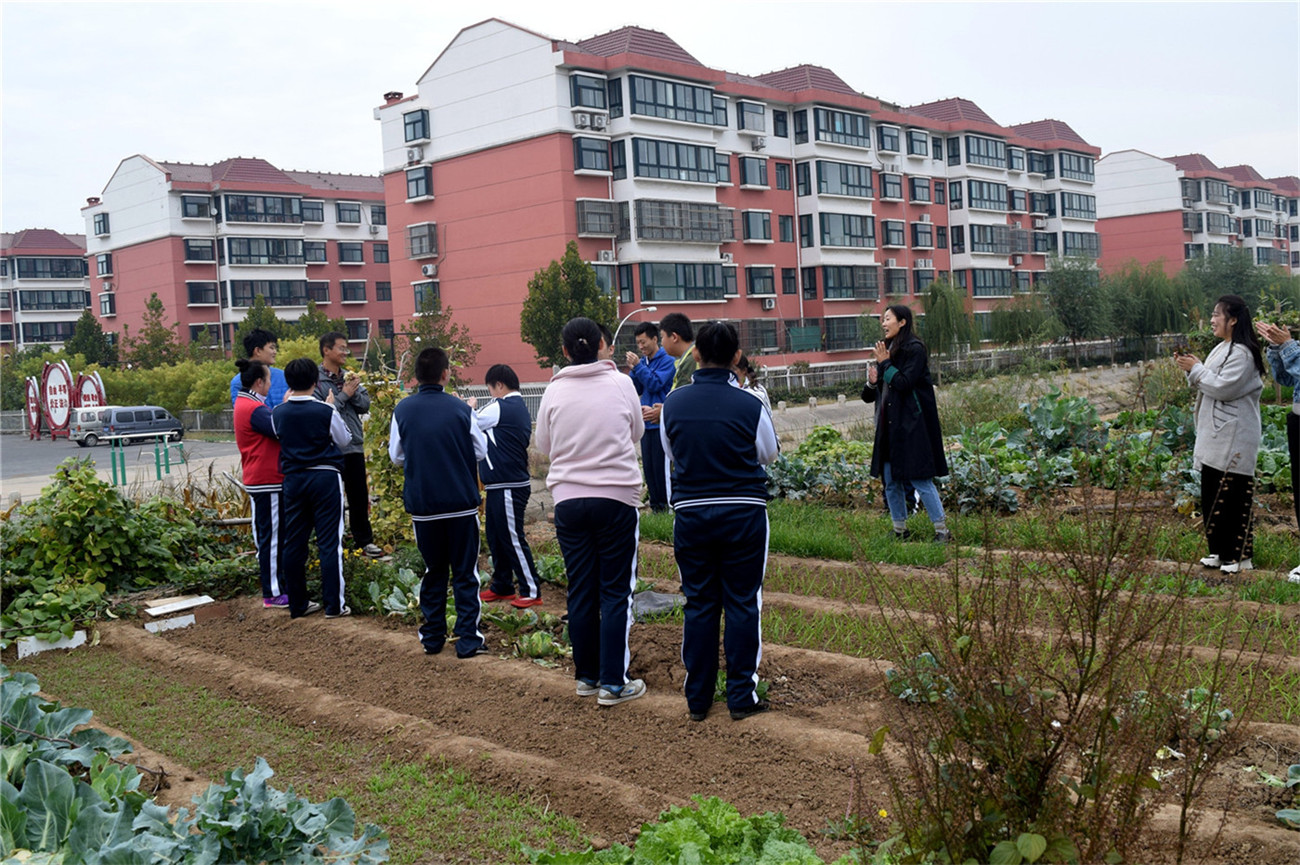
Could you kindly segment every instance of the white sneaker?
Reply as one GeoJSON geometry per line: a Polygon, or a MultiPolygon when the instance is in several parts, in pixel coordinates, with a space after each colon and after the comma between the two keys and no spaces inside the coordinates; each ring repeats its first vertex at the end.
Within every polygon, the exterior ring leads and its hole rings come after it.
{"type": "Polygon", "coordinates": [[[597,699],[599,706],[611,706],[636,699],[646,694],[646,687],[642,679],[633,679],[617,691],[601,686],[597,699]]]}
{"type": "Polygon", "coordinates": [[[1223,563],[1218,555],[1211,555],[1200,559],[1200,564],[1206,568],[1220,568],[1223,563]]]}
{"type": "Polygon", "coordinates": [[[1249,557],[1238,562],[1231,562],[1223,564],[1220,568],[1221,572],[1229,574],[1233,574],[1242,571],[1246,571],[1253,570],[1253,563],[1249,557]]]}
{"type": "Polygon", "coordinates": [[[1288,582],[1293,583],[1300,584],[1300,566],[1298,566],[1288,574],[1288,582]]]}

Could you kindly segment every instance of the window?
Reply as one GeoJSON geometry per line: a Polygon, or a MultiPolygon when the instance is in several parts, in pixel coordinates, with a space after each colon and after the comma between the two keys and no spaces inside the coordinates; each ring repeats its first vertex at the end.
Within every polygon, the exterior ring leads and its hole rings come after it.
{"type": "Polygon", "coordinates": [[[634,172],[636,176],[713,184],[717,184],[717,166],[716,151],[711,147],[651,139],[633,138],[634,172]]]}
{"type": "Polygon", "coordinates": [[[616,202],[607,200],[579,199],[576,203],[578,230],[579,235],[615,236],[616,232],[616,202]]]}
{"type": "Polygon", "coordinates": [[[391,282],[385,281],[378,281],[375,285],[375,301],[391,301],[392,297],[391,286],[391,282]]]}
{"type": "Polygon", "coordinates": [[[607,104],[607,84],[606,79],[590,75],[576,73],[570,76],[571,90],[571,103],[573,107],[580,107],[604,110],[607,104]]]}
{"type": "Polygon", "coordinates": [[[109,213],[99,213],[94,215],[93,220],[93,229],[96,236],[102,236],[110,233],[109,225],[110,225],[109,213]]]}
{"type": "Polygon", "coordinates": [[[919,295],[928,293],[929,287],[935,280],[935,271],[931,269],[919,269],[913,271],[914,292],[919,295]]]}
{"type": "Polygon", "coordinates": [[[96,255],[96,267],[97,275],[102,277],[112,275],[113,271],[112,258],[112,253],[109,253],[96,255]]]}
{"type": "Polygon", "coordinates": [[[742,213],[743,237],[745,241],[771,241],[772,237],[771,230],[771,216],[769,212],[761,211],[747,211],[742,213]]]}
{"type": "Polygon", "coordinates": [[[725,266],[722,268],[723,278],[723,292],[726,297],[731,297],[738,296],[738,287],[737,282],[736,267],[732,266],[725,266]]]}
{"type": "Polygon", "coordinates": [[[386,225],[386,205],[371,204],[371,223],[374,225],[386,225]]]}
{"type": "Polygon", "coordinates": [[[895,127],[879,125],[876,127],[877,135],[878,148],[880,151],[893,152],[898,152],[900,148],[899,128],[895,127]]]}
{"type": "Polygon", "coordinates": [[[936,136],[932,136],[931,141],[931,152],[932,160],[942,162],[944,159],[944,139],[936,136]]]}
{"type": "Polygon", "coordinates": [[[712,203],[653,199],[637,199],[635,203],[637,240],[669,241],[717,244],[736,240],[735,211],[712,203]]]}
{"type": "Polygon", "coordinates": [[[904,268],[887,268],[884,272],[884,291],[886,295],[905,295],[908,293],[907,272],[904,268]]]}
{"type": "Polygon", "coordinates": [[[591,266],[595,274],[597,287],[603,295],[609,296],[613,294],[616,285],[615,276],[615,266],[608,264],[593,264],[591,266]]]}
{"type": "Polygon", "coordinates": [[[218,283],[214,281],[207,281],[199,282],[186,282],[188,301],[189,306],[200,306],[217,305],[219,301],[218,283]]]}
{"type": "Polygon", "coordinates": [[[929,178],[921,177],[911,177],[908,179],[909,187],[909,200],[913,202],[926,203],[931,203],[931,183],[929,178]]]}
{"type": "Polygon", "coordinates": [[[808,143],[808,121],[807,110],[800,110],[793,113],[794,127],[794,140],[796,144],[804,143],[808,143]]]}
{"type": "Polygon", "coordinates": [[[305,200],[301,202],[301,216],[303,222],[312,223],[324,223],[324,202],[319,200],[311,201],[305,200]]]}
{"type": "Polygon", "coordinates": [[[373,259],[374,263],[389,263],[389,248],[387,242],[384,243],[374,243],[372,249],[373,259]]]}
{"type": "Polygon", "coordinates": [[[301,239],[246,238],[231,237],[226,240],[229,265],[304,265],[304,244],[301,239]]]}
{"type": "Polygon", "coordinates": [[[1182,178],[1180,184],[1181,197],[1195,201],[1201,200],[1200,182],[1194,179],[1182,178]]]}
{"type": "Polygon", "coordinates": [[[1205,187],[1205,199],[1207,203],[1216,204],[1226,204],[1230,203],[1231,195],[1231,190],[1227,183],[1216,180],[1207,179],[1204,181],[1205,187]]]}
{"type": "Polygon", "coordinates": [[[104,292],[99,295],[100,307],[100,317],[116,316],[116,294],[109,292],[104,292]]]}
{"type": "Polygon", "coordinates": [[[326,241],[303,241],[303,254],[305,263],[310,264],[320,264],[327,263],[326,241]]]}
{"type": "Polygon", "coordinates": [[[967,163],[1002,168],[1007,167],[1006,146],[1004,141],[967,134],[966,138],[967,156],[967,163]]]}
{"type": "Polygon", "coordinates": [[[433,302],[440,299],[439,281],[422,281],[413,284],[414,307],[417,314],[421,313],[433,302]]]}
{"type": "Polygon", "coordinates": [[[881,224],[882,226],[882,241],[881,245],[885,247],[902,247],[906,244],[904,222],[895,220],[883,220],[881,224]]]}
{"type": "Polygon", "coordinates": [[[362,242],[339,242],[338,245],[340,264],[359,264],[364,263],[363,246],[362,242]]]}
{"type": "Polygon", "coordinates": [[[934,203],[942,205],[947,203],[947,184],[943,181],[939,180],[935,180],[933,184],[934,203]]]}
{"type": "Polygon", "coordinates": [[[225,216],[228,222],[280,223],[297,224],[303,221],[301,211],[301,199],[286,197],[226,194],[225,216]]]}
{"type": "Polygon", "coordinates": [[[934,248],[933,235],[933,226],[929,223],[912,223],[912,246],[915,248],[934,248]]]}
{"type": "Polygon", "coordinates": [[[767,187],[767,160],[751,157],[743,157],[739,158],[739,170],[740,186],[746,186],[767,187]]]}
{"type": "Polygon", "coordinates": [[[183,195],[182,200],[182,218],[195,218],[210,219],[212,215],[212,200],[206,196],[183,195]]]}
{"type": "MultiPolygon", "coordinates": [[[[423,166],[406,170],[406,196],[408,200],[423,198],[432,196],[432,166],[423,166]]],[[[357,221],[359,222],[359,215],[357,221]]]]}
{"type": "Polygon", "coordinates": [[[794,295],[798,293],[797,282],[797,270],[794,268],[782,268],[782,295],[794,295]]]}
{"type": "Polygon", "coordinates": [[[975,253],[982,253],[1008,255],[1012,254],[1010,230],[1004,225],[982,225],[974,224],[969,227],[970,233],[970,252],[975,253]]]}
{"type": "Polygon", "coordinates": [[[799,196],[806,196],[811,194],[809,163],[806,162],[796,163],[795,170],[796,194],[799,196]]]}
{"type": "Polygon", "coordinates": [[[808,214],[803,214],[798,217],[799,221],[799,242],[801,248],[809,248],[813,246],[813,237],[812,216],[808,214]]]}
{"type": "Polygon", "coordinates": [[[879,300],[879,285],[878,268],[873,266],[822,266],[824,299],[829,300],[879,300]]]}
{"type": "Polygon", "coordinates": [[[1026,157],[1024,149],[1014,148],[1009,148],[1007,152],[1008,156],[1008,169],[1014,171],[1024,171],[1026,162],[1026,157]]]}
{"type": "Polygon", "coordinates": [[[940,249],[948,249],[948,230],[946,226],[935,226],[935,248],[940,249]]]}
{"type": "Polygon", "coordinates": [[[215,261],[214,241],[210,240],[188,239],[183,240],[184,248],[184,260],[188,262],[195,261],[215,261]]]}
{"type": "Polygon", "coordinates": [[[1053,161],[1049,155],[1039,151],[1031,150],[1027,152],[1028,169],[1029,173],[1041,174],[1047,177],[1054,177],[1054,166],[1053,161]]]}
{"type": "Polygon", "coordinates": [[[1061,208],[1060,212],[1062,217],[1092,220],[1096,220],[1096,197],[1092,195],[1081,194],[1063,191],[1060,195],[1061,201],[1061,208]]]}
{"type": "Polygon", "coordinates": [[[1012,284],[1012,270],[1001,270],[976,268],[971,271],[972,277],[972,297],[991,297],[1010,296],[1012,284]]]}
{"type": "Polygon", "coordinates": [[[910,155],[925,156],[929,155],[929,143],[930,139],[926,131],[914,130],[907,131],[907,153],[910,155]]]}
{"type": "Polygon", "coordinates": [[[330,303],[329,281],[307,281],[306,286],[306,299],[321,305],[326,305],[330,303]]]}
{"type": "Polygon", "coordinates": [[[1098,234],[1091,232],[1068,232],[1062,232],[1062,254],[1066,256],[1078,256],[1093,259],[1100,258],[1100,238],[1098,234]]]}
{"type": "Polygon", "coordinates": [[[1092,157],[1065,151],[1061,151],[1059,155],[1060,177],[1092,182],[1095,178],[1094,173],[1094,161],[1092,157]]]}
{"type": "Polygon", "coordinates": [[[1032,238],[1032,246],[1034,254],[1051,254],[1055,253],[1058,247],[1058,239],[1056,233],[1042,232],[1034,232],[1032,238]]]}
{"type": "Polygon", "coordinates": [[[438,248],[436,232],[436,223],[423,223],[408,226],[407,235],[408,257],[413,259],[423,257],[438,255],[438,248]]]}
{"type": "Polygon", "coordinates": [[[610,118],[618,118],[623,116],[623,94],[621,78],[615,78],[607,81],[606,85],[608,109],[610,118]]]}
{"type": "Polygon", "coordinates": [[[1218,235],[1228,235],[1234,233],[1234,220],[1229,215],[1215,212],[1206,212],[1205,229],[1207,233],[1218,235]]]}
{"type": "Polygon", "coordinates": [[[903,197],[903,175],[880,173],[881,185],[881,199],[897,199],[901,200],[903,197]]]}
{"type": "Polygon", "coordinates": [[[1015,289],[1017,293],[1029,293],[1032,289],[1032,273],[1025,271],[1014,271],[1015,289]]]}
{"type": "Polygon", "coordinates": [[[1031,192],[1029,197],[1030,209],[1030,213],[1041,214],[1045,214],[1049,216],[1056,216],[1055,196],[1050,193],[1031,192]]]}
{"type": "Polygon", "coordinates": [[[806,267],[801,270],[802,295],[804,299],[813,300],[817,299],[817,268],[813,267],[806,267]]]}
{"type": "Polygon", "coordinates": [[[778,237],[780,242],[790,243],[794,242],[794,217],[790,215],[778,215],[778,237]]]}
{"type": "Polygon", "coordinates": [[[366,299],[366,285],[365,281],[354,281],[344,280],[340,282],[341,296],[341,301],[345,303],[354,302],[364,302],[366,299]]]}
{"type": "Polygon", "coordinates": [[[776,137],[789,138],[788,121],[788,115],[786,111],[773,110],[772,114],[773,118],[773,135],[776,137]]]}
{"type": "Polygon", "coordinates": [[[719,184],[727,184],[731,183],[730,154],[716,153],[716,160],[717,179],[719,184]]]}
{"type": "Polygon", "coordinates": [[[946,150],[947,148],[947,161],[949,166],[955,166],[961,164],[961,138],[953,137],[947,139],[946,150]]]}
{"type": "MultiPolygon", "coordinates": [[[[819,160],[816,162],[818,189],[818,194],[841,195],[865,198],[871,198],[873,194],[871,170],[869,166],[819,160]]],[[[800,165],[806,169],[807,162],[800,165]]]]}
{"type": "Polygon", "coordinates": [[[602,139],[582,137],[574,137],[574,163],[575,171],[595,171],[606,172],[610,171],[609,151],[608,142],[602,139]]]}
{"type": "Polygon", "coordinates": [[[965,227],[960,225],[950,226],[951,246],[951,250],[953,254],[964,254],[966,251],[965,238],[965,227]]]}
{"type": "Polygon", "coordinates": [[[775,180],[777,190],[791,190],[790,163],[779,162],[774,164],[775,180]]]}
{"type": "Polygon", "coordinates": [[[17,298],[18,310],[31,311],[83,310],[90,306],[90,293],[83,290],[25,290],[19,292],[17,298]]]}
{"type": "Polygon", "coordinates": [[[820,213],[821,245],[831,247],[875,248],[875,222],[874,217],[835,213],[820,213]]]}
{"type": "MultiPolygon", "coordinates": [[[[189,336],[190,342],[215,348],[220,344],[220,326],[216,324],[190,324],[189,329],[189,336]]],[[[149,421],[153,419],[153,413],[149,411],[135,411],[134,420],[138,422],[143,421],[149,421]]],[[[159,421],[165,419],[160,417],[159,421]]]]}
{"type": "Polygon", "coordinates": [[[627,175],[626,150],[626,142],[622,140],[611,142],[610,151],[611,166],[613,179],[624,179],[627,175]]]}
{"type": "Polygon", "coordinates": [[[722,301],[725,296],[723,284],[723,267],[719,264],[662,263],[656,262],[639,264],[642,298],[642,302],[722,301]]]}
{"type": "Polygon", "coordinates": [[[827,317],[826,322],[826,347],[827,351],[862,349],[866,347],[860,332],[859,323],[856,318],[842,317],[827,317]]]}
{"type": "MultiPolygon", "coordinates": [[[[814,109],[815,134],[816,140],[864,148],[870,148],[867,116],[859,114],[818,107],[814,109]]],[[[796,135],[796,143],[800,143],[796,135]]]]}
{"type": "Polygon", "coordinates": [[[1008,192],[1009,209],[1013,212],[1028,212],[1028,196],[1027,191],[1018,189],[1010,189],[1008,192]]]}
{"type": "Polygon", "coordinates": [[[12,293],[9,291],[0,291],[0,310],[8,310],[12,308],[12,293]]]}
{"type": "Polygon", "coordinates": [[[430,137],[429,112],[425,108],[403,114],[404,128],[404,142],[411,142],[425,140],[430,137]]]}
{"type": "Polygon", "coordinates": [[[765,111],[765,105],[743,101],[737,101],[737,129],[759,132],[766,132],[765,111]]]}
{"type": "Polygon", "coordinates": [[[336,202],[336,221],[341,224],[361,224],[361,205],[357,202],[336,202]]]}
{"type": "Polygon", "coordinates": [[[725,110],[725,100],[722,100],[722,118],[719,124],[713,91],[709,88],[633,75],[628,76],[631,91],[632,113],[642,115],[709,125],[726,125],[725,110]]]}
{"type": "Polygon", "coordinates": [[[1007,188],[1005,184],[970,179],[966,182],[969,199],[969,208],[976,209],[1007,211],[1007,188]]]}
{"type": "Polygon", "coordinates": [[[757,266],[746,268],[747,280],[747,293],[751,296],[774,296],[776,293],[773,267],[757,266]]]}
{"type": "Polygon", "coordinates": [[[68,341],[73,337],[75,322],[59,322],[46,322],[22,323],[21,328],[22,338],[24,343],[59,343],[68,341]]]}
{"type": "Polygon", "coordinates": [[[366,341],[369,337],[369,321],[366,319],[352,320],[350,319],[345,322],[347,334],[349,341],[366,341]]]}
{"type": "Polygon", "coordinates": [[[269,306],[305,306],[309,299],[306,280],[232,280],[228,283],[231,296],[231,306],[238,308],[251,306],[255,296],[262,295],[269,306]]]}

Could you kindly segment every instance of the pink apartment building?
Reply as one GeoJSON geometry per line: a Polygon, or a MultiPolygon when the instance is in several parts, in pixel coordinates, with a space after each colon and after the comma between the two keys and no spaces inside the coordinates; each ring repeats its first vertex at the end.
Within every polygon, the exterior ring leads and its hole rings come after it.
{"type": "Polygon", "coordinates": [[[27,229],[18,232],[0,234],[0,350],[19,350],[36,345],[48,345],[57,351],[72,335],[75,323],[90,303],[85,236],[64,234],[50,229],[27,229]]]}

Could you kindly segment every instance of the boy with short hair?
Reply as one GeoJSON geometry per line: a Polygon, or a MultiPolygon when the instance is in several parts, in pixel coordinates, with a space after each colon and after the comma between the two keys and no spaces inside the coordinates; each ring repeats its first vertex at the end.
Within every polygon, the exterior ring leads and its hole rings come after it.
{"type": "MultiPolygon", "coordinates": [[[[265,399],[266,406],[271,409],[283,402],[288,389],[283,371],[273,365],[278,352],[277,336],[264,329],[256,328],[244,336],[243,343],[248,360],[260,362],[270,369],[271,381],[270,387],[265,399]]],[[[233,405],[241,389],[241,375],[237,373],[231,383],[231,397],[233,405]]]]}
{"type": "Polygon", "coordinates": [[[414,368],[419,390],[396,403],[390,427],[389,454],[393,463],[404,468],[404,505],[412,518],[417,546],[427,566],[420,587],[420,608],[424,619],[418,633],[426,654],[439,654],[447,638],[446,605],[449,569],[456,613],[456,653],[459,658],[469,658],[487,651],[484,637],[478,629],[481,611],[477,565],[479,534],[477,514],[480,499],[476,474],[477,463],[487,455],[486,440],[469,405],[444,390],[451,374],[447,352],[433,346],[420,352],[414,368]]]}
{"type": "Polygon", "coordinates": [[[369,411],[370,397],[358,374],[345,368],[345,364],[352,354],[347,336],[339,332],[329,332],[319,338],[319,350],[322,358],[316,396],[323,400],[332,392],[335,405],[350,434],[350,440],[342,449],[343,466],[342,473],[347,501],[348,513],[353,545],[369,557],[376,558],[384,555],[384,550],[373,543],[374,537],[369,512],[370,504],[363,441],[363,429],[360,417],[369,411]]]}
{"type": "Polygon", "coordinates": [[[272,411],[273,430],[280,441],[280,469],[284,477],[282,487],[284,522],[283,569],[291,618],[297,618],[320,611],[323,605],[307,600],[305,571],[308,535],[315,530],[320,562],[321,588],[326,619],[350,615],[352,610],[345,604],[342,565],[343,500],[342,461],[341,448],[350,441],[350,433],[332,402],[332,395],[324,402],[314,397],[319,375],[315,362],[301,357],[287,364],[285,375],[289,389],[287,400],[272,411]]]}
{"type": "MultiPolygon", "coordinates": [[[[493,576],[488,588],[479,593],[483,601],[509,600],[515,608],[525,608],[542,604],[539,583],[530,547],[524,533],[524,519],[531,492],[531,480],[528,469],[528,447],[532,429],[532,418],[519,390],[518,376],[507,364],[496,364],[486,372],[485,383],[494,401],[476,414],[477,427],[485,434],[487,452],[477,468],[486,493],[486,533],[493,564],[493,576]]],[[[467,401],[471,408],[477,408],[477,400],[472,398],[467,401]]]]}
{"type": "Polygon", "coordinates": [[[660,345],[660,330],[653,322],[641,322],[635,329],[635,338],[639,354],[628,350],[626,357],[629,373],[639,395],[646,432],[641,441],[642,463],[648,494],[648,503],[652,511],[661,512],[669,509],[664,477],[664,457],[658,431],[659,412],[664,400],[672,388],[676,370],[673,358],[660,345]]]}
{"type": "Polygon", "coordinates": [[[693,375],[696,369],[696,360],[692,351],[693,342],[695,338],[691,321],[685,314],[673,312],[664,316],[658,324],[661,335],[661,343],[666,353],[675,359],[675,374],[672,386],[672,391],[691,384],[693,375]]]}

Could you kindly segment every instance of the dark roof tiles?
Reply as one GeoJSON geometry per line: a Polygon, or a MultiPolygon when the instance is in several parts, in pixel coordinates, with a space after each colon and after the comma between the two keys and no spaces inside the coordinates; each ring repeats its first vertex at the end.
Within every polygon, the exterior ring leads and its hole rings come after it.
{"type": "Polygon", "coordinates": [[[904,111],[934,120],[945,122],[976,122],[989,124],[995,126],[1000,125],[972,101],[964,98],[950,98],[929,103],[908,107],[904,111]]]}
{"type": "Polygon", "coordinates": [[[1172,163],[1181,171],[1221,171],[1208,157],[1199,153],[1192,153],[1179,156],[1166,157],[1165,161],[1172,163]]]}
{"type": "Polygon", "coordinates": [[[699,66],[703,65],[671,38],[661,32],[633,26],[628,26],[574,43],[577,49],[584,53],[608,57],[623,54],[636,54],[699,66]]]}
{"type": "Polygon", "coordinates": [[[50,252],[64,250],[71,254],[84,255],[86,250],[85,235],[71,235],[48,229],[25,229],[14,233],[5,233],[0,239],[0,247],[6,253],[20,253],[24,251],[35,251],[50,252]]]}
{"type": "Polygon", "coordinates": [[[1016,134],[1026,138],[1042,141],[1065,141],[1088,145],[1086,141],[1065,122],[1053,119],[1045,119],[1028,123],[1014,125],[1010,127],[1016,134]]]}
{"type": "Polygon", "coordinates": [[[157,163],[171,175],[172,182],[213,183],[243,183],[275,185],[300,185],[319,190],[381,194],[384,188],[379,176],[342,174],[306,171],[284,171],[263,159],[237,157],[210,165],[164,162],[157,163]]]}
{"type": "Polygon", "coordinates": [[[830,69],[820,66],[805,64],[756,76],[758,81],[768,86],[793,92],[816,89],[856,96],[861,95],[830,69]]]}

